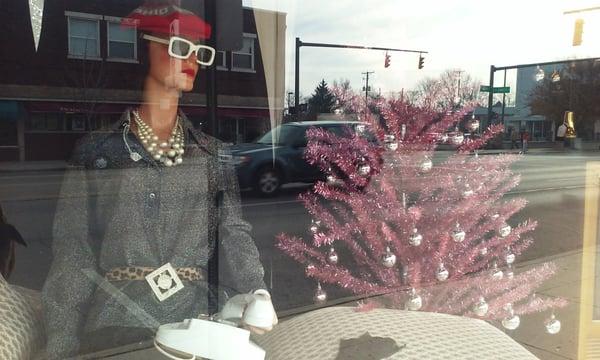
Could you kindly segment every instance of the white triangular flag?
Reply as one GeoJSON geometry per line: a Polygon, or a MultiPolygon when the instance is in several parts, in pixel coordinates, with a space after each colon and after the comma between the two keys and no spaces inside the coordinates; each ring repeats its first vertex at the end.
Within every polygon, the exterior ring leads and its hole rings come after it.
{"type": "Polygon", "coordinates": [[[44,0],[29,0],[29,4],[31,23],[36,53],[37,51],[42,28],[42,24],[44,5],[44,0]]]}

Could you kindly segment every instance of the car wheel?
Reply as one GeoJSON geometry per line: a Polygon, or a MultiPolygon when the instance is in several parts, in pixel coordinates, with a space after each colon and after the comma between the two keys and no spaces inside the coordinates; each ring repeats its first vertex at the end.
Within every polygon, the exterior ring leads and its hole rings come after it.
{"type": "Polygon", "coordinates": [[[258,172],[256,178],[255,190],[259,195],[264,196],[274,196],[279,190],[282,184],[282,178],[278,170],[274,168],[269,167],[265,167],[258,172]]]}

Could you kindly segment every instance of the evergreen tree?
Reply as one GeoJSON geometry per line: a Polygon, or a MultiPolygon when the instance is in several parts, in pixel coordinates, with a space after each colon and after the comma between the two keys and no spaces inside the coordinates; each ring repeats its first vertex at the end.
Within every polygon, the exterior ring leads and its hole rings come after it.
{"type": "Polygon", "coordinates": [[[333,108],[335,104],[335,97],[328,87],[328,86],[324,79],[318,84],[315,90],[309,101],[310,112],[313,114],[324,113],[329,113],[333,112],[333,108]]]}

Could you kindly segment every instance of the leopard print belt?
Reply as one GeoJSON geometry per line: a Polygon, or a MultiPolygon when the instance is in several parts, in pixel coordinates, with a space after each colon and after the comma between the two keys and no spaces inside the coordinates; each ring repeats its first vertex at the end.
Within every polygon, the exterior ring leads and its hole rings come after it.
{"type": "MultiPolygon", "coordinates": [[[[109,281],[140,280],[146,280],[145,277],[156,269],[149,267],[132,266],[130,267],[121,267],[113,268],[105,274],[105,278],[109,281]]],[[[203,269],[192,267],[182,267],[180,268],[175,268],[176,273],[181,280],[194,281],[206,280],[205,272],[203,269]]]]}

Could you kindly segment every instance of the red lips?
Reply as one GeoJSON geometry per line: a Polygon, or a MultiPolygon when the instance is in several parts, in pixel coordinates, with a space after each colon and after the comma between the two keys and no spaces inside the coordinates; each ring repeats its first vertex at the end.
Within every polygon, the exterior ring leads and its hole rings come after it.
{"type": "Polygon", "coordinates": [[[183,73],[191,77],[195,77],[196,73],[193,69],[185,69],[181,71],[183,72],[181,73],[183,73]]]}

